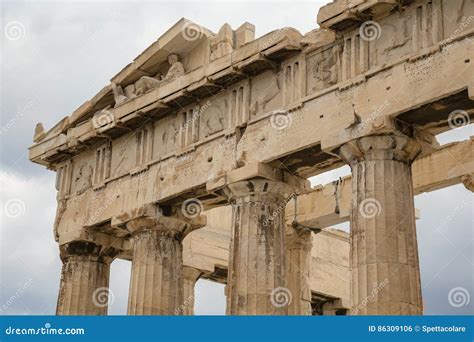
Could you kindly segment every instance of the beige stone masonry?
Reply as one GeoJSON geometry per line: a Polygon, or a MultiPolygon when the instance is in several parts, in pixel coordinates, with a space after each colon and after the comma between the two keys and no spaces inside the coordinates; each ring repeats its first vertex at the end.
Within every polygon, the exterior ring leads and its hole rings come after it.
{"type": "Polygon", "coordinates": [[[310,275],[312,259],[311,260],[312,238],[312,234],[310,230],[303,228],[295,228],[287,224],[286,231],[286,251],[287,273],[287,286],[292,296],[292,300],[288,307],[288,315],[311,315],[311,292],[310,275]]]}
{"type": "Polygon", "coordinates": [[[250,179],[228,185],[230,201],[233,208],[232,217],[232,228],[228,280],[226,289],[227,301],[227,315],[287,315],[287,303],[280,303],[279,293],[286,290],[285,237],[285,227],[284,210],[287,199],[291,194],[291,189],[286,183],[264,179],[250,179]]]}
{"type": "MultiPolygon", "coordinates": [[[[414,161],[411,167],[414,193],[416,195],[441,189],[462,183],[468,188],[470,176],[474,171],[474,136],[470,139],[441,146],[439,150],[429,155],[414,161]]],[[[306,226],[318,228],[323,228],[349,221],[352,193],[352,181],[351,176],[346,176],[337,181],[323,185],[318,185],[310,192],[299,196],[296,217],[299,223],[306,226]]],[[[286,208],[287,219],[290,224],[295,216],[295,205],[291,201],[286,208]]]]}
{"type": "Polygon", "coordinates": [[[53,236],[60,246],[63,267],[57,314],[106,314],[107,304],[95,305],[92,295],[108,288],[109,263],[116,257],[133,261],[128,312],[134,315],[192,315],[195,281],[200,277],[227,284],[227,313],[239,315],[315,314],[343,314],[351,303],[353,314],[422,314],[413,195],[461,183],[472,191],[474,170],[472,140],[437,148],[434,136],[472,122],[474,115],[474,93],[473,70],[474,2],[461,0],[336,0],[320,8],[317,20],[319,26],[304,35],[292,28],[282,28],[255,38],[255,27],[248,22],[235,29],[225,23],[216,33],[186,19],[181,19],[112,78],[98,93],[48,130],[40,123],[36,124],[29,159],[56,172],[57,207],[53,236]],[[307,179],[345,165],[351,165],[352,176],[312,190],[307,179]],[[348,239],[335,231],[309,232],[350,220],[352,225],[350,266],[352,286],[349,294],[348,239]],[[224,228],[207,227],[201,212],[228,205],[232,212],[215,221],[224,228]],[[183,205],[191,203],[191,212],[183,211],[183,205]]]}
{"type": "Polygon", "coordinates": [[[113,248],[104,249],[90,242],[77,241],[60,246],[62,265],[61,279],[56,312],[57,315],[106,315],[108,306],[110,264],[117,253],[113,248]]]}
{"type": "Polygon", "coordinates": [[[202,273],[198,270],[194,268],[183,266],[183,285],[184,297],[183,302],[181,307],[183,315],[194,315],[195,291],[195,285],[197,281],[202,273]]]}
{"type": "Polygon", "coordinates": [[[411,164],[421,151],[419,141],[397,134],[365,137],[344,145],[339,152],[342,158],[351,166],[352,174],[351,239],[351,296],[352,304],[351,313],[361,315],[420,315],[423,311],[415,221],[414,198],[411,164]]]}
{"type": "Polygon", "coordinates": [[[182,240],[192,230],[205,224],[205,219],[200,224],[198,220],[186,220],[182,215],[175,213],[170,217],[153,208],[145,208],[140,217],[131,218],[127,217],[126,228],[131,233],[133,240],[133,254],[128,307],[128,315],[183,315],[182,306],[184,302],[183,293],[183,251],[182,240]]]}

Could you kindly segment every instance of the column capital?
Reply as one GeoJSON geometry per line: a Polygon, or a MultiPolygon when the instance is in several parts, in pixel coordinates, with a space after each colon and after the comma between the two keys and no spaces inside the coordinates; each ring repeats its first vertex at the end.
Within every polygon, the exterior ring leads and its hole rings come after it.
{"type": "Polygon", "coordinates": [[[60,252],[60,259],[64,262],[73,257],[85,257],[94,259],[96,261],[105,263],[110,264],[117,255],[118,255],[119,251],[115,248],[98,245],[92,242],[84,241],[72,241],[67,243],[66,243],[59,246],[60,252]]]}
{"type": "Polygon", "coordinates": [[[286,238],[286,246],[287,250],[300,249],[306,251],[311,251],[312,247],[312,235],[310,230],[306,228],[296,228],[290,225],[287,225],[285,234],[286,238]]]}
{"type": "Polygon", "coordinates": [[[218,192],[221,190],[227,190],[230,185],[248,181],[252,182],[258,180],[265,180],[284,183],[292,189],[289,192],[307,193],[311,191],[311,186],[310,181],[304,178],[297,176],[291,174],[285,170],[276,168],[264,163],[258,162],[251,162],[246,165],[220,175],[215,178],[208,181],[205,188],[210,192],[218,192]]]}
{"type": "Polygon", "coordinates": [[[202,273],[201,271],[195,268],[187,266],[183,266],[183,276],[185,280],[190,280],[194,282],[195,282],[198,280],[202,273]]]}
{"type": "Polygon", "coordinates": [[[347,143],[340,147],[338,154],[347,164],[351,165],[356,164],[362,161],[375,160],[394,160],[410,164],[419,156],[422,150],[422,145],[418,140],[401,134],[393,133],[394,134],[367,136],[358,138],[347,143]]]}
{"type": "Polygon", "coordinates": [[[238,181],[227,185],[226,189],[226,193],[230,201],[237,200],[247,202],[251,201],[256,202],[268,200],[276,200],[280,201],[294,197],[298,194],[295,189],[285,182],[271,180],[260,178],[254,178],[238,181]]]}
{"type": "Polygon", "coordinates": [[[167,235],[183,238],[189,233],[194,230],[205,226],[207,222],[205,215],[199,215],[196,217],[187,217],[181,210],[176,207],[172,207],[165,210],[157,205],[146,205],[113,218],[112,223],[113,226],[123,226],[133,235],[140,231],[149,230],[157,231],[167,235]]]}

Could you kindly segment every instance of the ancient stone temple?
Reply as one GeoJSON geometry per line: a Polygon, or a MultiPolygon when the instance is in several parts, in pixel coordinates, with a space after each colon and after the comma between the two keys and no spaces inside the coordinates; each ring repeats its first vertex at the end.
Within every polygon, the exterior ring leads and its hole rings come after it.
{"type": "Polygon", "coordinates": [[[474,2],[470,0],[336,0],[320,9],[314,31],[303,34],[292,28],[283,28],[255,38],[255,26],[246,22],[236,29],[225,23],[217,34],[183,18],[110,80],[109,84],[46,132],[38,123],[29,159],[56,172],[57,207],[54,234],[63,264],[57,315],[106,315],[108,293],[110,264],[118,258],[132,261],[128,308],[130,315],[193,315],[194,286],[199,277],[226,284],[227,315],[302,315],[319,314],[390,315],[423,314],[414,195],[461,183],[473,191],[473,139],[441,146],[434,136],[469,122],[474,117],[474,2]],[[308,178],[348,164],[353,175],[325,185],[311,187],[308,178]],[[350,220],[350,235],[330,227],[350,220]]]}

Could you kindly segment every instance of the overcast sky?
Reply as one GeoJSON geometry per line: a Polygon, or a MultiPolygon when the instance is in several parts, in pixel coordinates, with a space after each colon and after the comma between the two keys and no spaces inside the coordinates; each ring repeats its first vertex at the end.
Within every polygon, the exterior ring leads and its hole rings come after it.
{"type": "MultiPolygon", "coordinates": [[[[285,26],[295,27],[303,34],[315,28],[318,8],[326,1],[298,2],[159,2],[92,2],[74,3],[38,2],[1,2],[1,123],[0,140],[1,165],[0,252],[1,260],[0,287],[0,314],[54,314],[55,309],[61,265],[52,232],[56,205],[53,173],[28,161],[27,147],[31,145],[35,124],[41,121],[47,129],[97,93],[119,71],[177,21],[183,16],[216,32],[225,21],[235,29],[247,20],[255,25],[257,36],[285,26]],[[6,215],[5,210],[7,203],[11,209],[13,204],[19,215],[6,215]]],[[[461,185],[416,197],[415,203],[422,213],[417,225],[425,314],[466,314],[472,312],[474,299],[473,272],[474,248],[473,206],[472,195],[461,185]],[[450,305],[448,298],[451,291],[461,291],[465,299],[463,305],[450,305]]],[[[225,298],[222,285],[200,280],[196,288],[196,314],[225,314],[225,298]]],[[[119,260],[112,263],[111,288],[115,298],[108,311],[112,314],[125,314],[131,263],[119,260]]],[[[439,137],[441,143],[466,139],[474,133],[471,125],[439,137]]],[[[329,182],[349,172],[348,167],[313,179],[313,184],[329,182]]],[[[348,231],[350,227],[346,224],[339,227],[348,231]]]]}

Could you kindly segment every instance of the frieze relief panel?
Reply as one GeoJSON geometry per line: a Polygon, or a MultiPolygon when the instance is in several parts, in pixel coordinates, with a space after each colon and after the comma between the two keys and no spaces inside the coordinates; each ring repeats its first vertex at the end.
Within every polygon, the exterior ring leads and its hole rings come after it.
{"type": "Polygon", "coordinates": [[[272,111],[281,108],[282,104],[282,80],[280,79],[280,75],[272,71],[268,71],[255,77],[250,80],[250,107],[249,111],[251,119],[258,116],[272,111]]]}
{"type": "Polygon", "coordinates": [[[436,0],[441,3],[443,11],[443,15],[446,19],[443,24],[442,31],[444,39],[453,39],[466,32],[474,29],[474,0],[436,0]]]}
{"type": "Polygon", "coordinates": [[[178,142],[181,125],[178,121],[178,117],[177,112],[164,117],[155,122],[154,123],[154,129],[153,152],[153,160],[157,160],[175,152],[178,147],[179,147],[178,142]]]}
{"type": "Polygon", "coordinates": [[[390,16],[383,19],[380,23],[380,30],[374,33],[374,39],[370,41],[371,37],[364,36],[370,48],[370,55],[369,66],[370,68],[383,65],[397,60],[397,59],[410,54],[414,49],[413,45],[415,41],[414,38],[417,32],[414,7],[411,7],[402,13],[398,12],[390,16]]]}
{"type": "Polygon", "coordinates": [[[330,87],[338,83],[341,79],[341,60],[342,46],[338,44],[328,48],[324,48],[308,55],[306,60],[307,70],[307,87],[308,93],[312,93],[320,91],[330,87]]]}
{"type": "Polygon", "coordinates": [[[93,164],[91,160],[89,152],[87,155],[77,156],[74,160],[74,167],[72,171],[71,195],[79,195],[87,190],[92,187],[93,175],[93,164]]]}
{"type": "Polygon", "coordinates": [[[445,5],[447,0],[434,0],[432,1],[417,1],[405,9],[379,20],[370,21],[363,23],[357,28],[343,35],[344,42],[341,63],[342,80],[348,80],[371,69],[392,63],[415,52],[422,51],[435,45],[444,39],[452,38],[474,28],[474,0],[458,0],[450,1],[449,6],[445,5]]]}
{"type": "Polygon", "coordinates": [[[228,118],[227,114],[228,102],[225,96],[213,98],[204,101],[200,103],[199,114],[200,112],[199,119],[200,123],[199,124],[199,140],[203,140],[214,135],[223,131],[227,128],[228,124],[228,118]]]}
{"type": "Polygon", "coordinates": [[[136,151],[135,136],[132,134],[126,134],[112,141],[112,149],[113,153],[111,155],[111,178],[118,177],[129,173],[135,166],[135,157],[136,151]]]}

